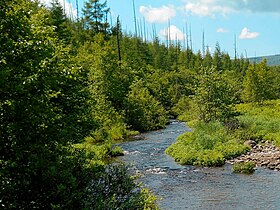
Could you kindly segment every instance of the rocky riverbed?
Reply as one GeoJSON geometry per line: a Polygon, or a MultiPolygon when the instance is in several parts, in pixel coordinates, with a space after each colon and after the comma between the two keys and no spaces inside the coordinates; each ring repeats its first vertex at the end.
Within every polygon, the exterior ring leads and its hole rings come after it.
{"type": "Polygon", "coordinates": [[[248,141],[244,143],[251,147],[251,150],[245,154],[238,157],[234,159],[227,161],[228,163],[232,164],[240,162],[246,162],[251,161],[255,163],[257,167],[263,167],[274,170],[280,171],[280,148],[279,148],[268,142],[262,142],[258,144],[257,144],[253,141],[248,141]]]}

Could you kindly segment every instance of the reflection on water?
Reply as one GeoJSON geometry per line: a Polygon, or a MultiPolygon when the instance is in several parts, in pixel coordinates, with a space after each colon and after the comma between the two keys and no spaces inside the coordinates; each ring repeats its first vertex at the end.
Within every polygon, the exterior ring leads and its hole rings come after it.
{"type": "Polygon", "coordinates": [[[126,142],[120,144],[125,151],[125,156],[119,158],[119,160],[126,162],[134,172],[142,174],[140,180],[160,198],[159,203],[161,209],[235,209],[280,209],[280,172],[276,172],[264,169],[259,169],[252,175],[244,175],[231,173],[231,166],[229,165],[219,168],[201,168],[190,166],[182,166],[175,163],[173,159],[164,153],[165,149],[174,142],[178,135],[190,130],[182,122],[174,121],[165,129],[144,134],[145,140],[126,142]]]}

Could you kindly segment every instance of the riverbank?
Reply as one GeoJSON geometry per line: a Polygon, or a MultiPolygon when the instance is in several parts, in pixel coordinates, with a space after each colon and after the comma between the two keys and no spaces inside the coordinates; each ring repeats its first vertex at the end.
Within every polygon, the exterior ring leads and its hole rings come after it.
{"type": "Polygon", "coordinates": [[[262,168],[258,169],[253,175],[248,176],[232,173],[232,165],[226,164],[222,167],[206,167],[186,166],[176,163],[174,159],[164,153],[165,150],[170,144],[175,143],[175,139],[180,135],[191,130],[182,122],[174,121],[164,129],[143,133],[144,140],[128,141],[120,143],[115,146],[121,146],[125,152],[125,155],[116,159],[119,161],[124,161],[129,167],[131,173],[137,173],[141,175],[138,181],[151,190],[158,198],[158,204],[161,209],[174,209],[178,210],[199,209],[203,209],[207,210],[214,209],[226,209],[230,210],[241,209],[280,209],[280,195],[278,192],[280,188],[280,173],[262,168]]]}
{"type": "Polygon", "coordinates": [[[262,141],[260,144],[252,145],[252,146],[251,150],[247,152],[247,153],[240,156],[231,160],[227,160],[226,162],[232,164],[243,162],[248,162],[250,161],[255,163],[257,167],[262,167],[277,171],[280,171],[280,148],[276,146],[269,142],[262,141]]]}
{"type": "Polygon", "coordinates": [[[193,131],[180,136],[175,143],[168,147],[166,153],[172,156],[176,161],[183,165],[214,166],[222,166],[226,161],[231,162],[253,161],[258,166],[266,167],[274,170],[280,170],[280,149],[275,146],[280,146],[280,100],[271,100],[260,103],[254,103],[240,104],[235,106],[236,112],[240,114],[232,121],[232,125],[230,124],[225,125],[214,121],[206,123],[201,121],[195,121],[191,125],[193,131]]]}

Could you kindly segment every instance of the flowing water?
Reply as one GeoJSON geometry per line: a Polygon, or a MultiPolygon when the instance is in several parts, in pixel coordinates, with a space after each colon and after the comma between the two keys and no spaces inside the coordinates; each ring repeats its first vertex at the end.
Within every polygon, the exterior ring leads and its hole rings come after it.
{"type": "Polygon", "coordinates": [[[182,166],[174,162],[173,159],[164,153],[165,149],[174,142],[179,135],[190,130],[188,129],[183,122],[173,121],[164,129],[143,134],[144,140],[125,142],[120,144],[125,152],[125,156],[119,158],[119,160],[126,162],[135,173],[142,174],[140,180],[144,185],[152,190],[159,198],[158,202],[161,209],[170,209],[174,210],[185,209],[199,209],[203,210],[212,209],[218,210],[219,209],[241,209],[239,210],[264,209],[280,209],[280,172],[270,171],[272,170],[258,168],[253,175],[232,174],[230,165],[218,168],[204,168],[189,166],[182,166]]]}

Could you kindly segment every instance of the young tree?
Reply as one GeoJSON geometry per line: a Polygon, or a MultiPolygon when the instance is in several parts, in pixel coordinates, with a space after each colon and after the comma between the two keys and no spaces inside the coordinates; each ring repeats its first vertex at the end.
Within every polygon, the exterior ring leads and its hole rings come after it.
{"type": "Polygon", "coordinates": [[[140,131],[146,131],[160,128],[164,127],[167,122],[168,118],[167,113],[162,105],[152,96],[142,80],[139,80],[131,85],[131,90],[128,95],[126,103],[127,103],[127,107],[126,114],[127,123],[132,126],[133,129],[140,131]]]}
{"type": "Polygon", "coordinates": [[[70,37],[70,31],[67,27],[67,19],[62,7],[58,0],[52,0],[50,10],[50,15],[49,22],[50,26],[56,27],[54,28],[54,32],[58,33],[57,34],[58,38],[62,40],[69,41],[70,37]]]}
{"type": "Polygon", "coordinates": [[[277,98],[277,97],[274,84],[275,78],[272,71],[271,71],[267,65],[266,60],[265,60],[258,64],[252,64],[248,67],[243,83],[243,87],[244,89],[242,95],[242,99],[246,102],[261,102],[268,99],[272,99],[277,98]]]}
{"type": "Polygon", "coordinates": [[[213,57],[213,65],[216,66],[218,72],[219,70],[219,72],[225,70],[224,68],[223,70],[222,59],[222,53],[220,48],[219,43],[217,43],[215,49],[215,51],[213,57]]]}
{"type": "Polygon", "coordinates": [[[108,34],[109,25],[108,20],[109,7],[108,9],[107,6],[107,2],[106,0],[102,3],[98,0],[88,0],[90,1],[86,2],[85,7],[83,10],[84,16],[83,20],[84,28],[89,31],[93,34],[101,33],[104,34],[108,34]]]}
{"type": "Polygon", "coordinates": [[[221,122],[225,122],[233,116],[232,105],[235,99],[235,94],[234,96],[233,88],[224,76],[224,75],[219,72],[215,67],[204,67],[200,70],[201,72],[197,77],[198,84],[195,91],[195,95],[193,97],[195,103],[197,107],[198,118],[206,122],[214,121],[216,120],[221,122]]]}
{"type": "Polygon", "coordinates": [[[203,66],[206,67],[211,68],[209,67],[213,66],[213,59],[210,51],[209,48],[207,48],[205,56],[203,59],[203,66]]]}

